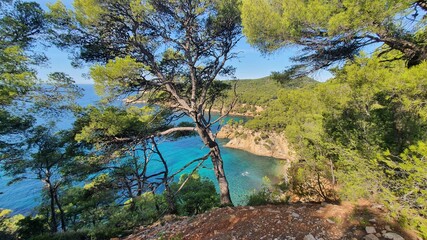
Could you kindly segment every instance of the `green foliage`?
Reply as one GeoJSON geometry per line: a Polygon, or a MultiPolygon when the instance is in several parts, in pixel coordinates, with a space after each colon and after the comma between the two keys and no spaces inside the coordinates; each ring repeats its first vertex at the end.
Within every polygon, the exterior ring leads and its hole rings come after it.
{"type": "Polygon", "coordinates": [[[30,239],[35,236],[48,232],[49,229],[47,225],[47,220],[42,217],[38,216],[34,217],[28,216],[19,221],[17,224],[18,226],[17,235],[18,233],[19,238],[24,239],[30,239]]]}
{"type": "Polygon", "coordinates": [[[53,114],[56,115],[61,114],[61,112],[67,111],[72,112],[77,110],[76,99],[83,97],[83,90],[78,86],[77,86],[72,78],[66,74],[61,72],[54,72],[49,74],[47,79],[38,83],[37,87],[32,91],[36,91],[36,94],[31,95],[34,106],[30,111],[33,112],[41,111],[44,115],[48,115],[48,117],[53,114]]]}
{"type": "Polygon", "coordinates": [[[230,81],[225,81],[234,86],[235,84],[235,88],[229,89],[221,99],[221,100],[214,105],[215,108],[220,108],[222,103],[226,107],[237,97],[237,104],[234,108],[233,111],[240,113],[246,113],[248,112],[253,113],[257,112],[255,106],[264,107],[269,106],[271,102],[278,98],[278,96],[282,88],[289,89],[293,89],[317,83],[312,79],[307,77],[299,79],[286,79],[279,74],[273,74],[273,76],[257,79],[245,79],[230,81]],[[234,90],[237,95],[235,97],[234,90]]]}
{"type": "Polygon", "coordinates": [[[180,179],[178,183],[172,183],[171,188],[172,192],[177,192],[175,197],[177,204],[179,214],[184,215],[193,215],[198,214],[219,206],[219,198],[216,192],[215,186],[210,180],[202,178],[198,173],[195,173],[190,176],[186,174],[181,175],[180,179]],[[184,183],[186,184],[181,188],[181,185],[184,183]]]}
{"type": "MultiPolygon", "coordinates": [[[[79,95],[71,79],[63,73],[52,73],[46,82],[39,81],[30,66],[44,59],[42,55],[32,56],[35,37],[44,31],[44,14],[38,4],[17,2],[9,13],[1,16],[0,79],[1,127],[1,137],[20,134],[31,134],[27,142],[15,144],[15,149],[28,149],[26,154],[12,159],[15,152],[8,149],[7,143],[1,142],[1,160],[11,160],[5,170],[17,180],[27,177],[30,171],[45,183],[46,190],[40,211],[45,217],[27,217],[17,223],[17,228],[6,226],[12,235],[15,230],[22,239],[52,239],[108,239],[140,224],[150,224],[158,218],[167,210],[165,196],[152,193],[156,190],[152,183],[142,186],[122,207],[123,196],[118,193],[134,186],[134,177],[144,178],[146,162],[140,164],[138,156],[129,156],[139,148],[150,147],[144,139],[153,138],[155,133],[168,128],[169,111],[155,107],[119,109],[112,107],[97,108],[91,107],[82,111],[73,131],[56,133],[46,127],[35,127],[31,115],[18,115],[6,110],[18,101],[34,103],[35,111],[44,110],[54,107],[58,110],[73,108],[68,106],[54,104],[66,100],[70,95],[72,100],[79,95]],[[45,235],[47,231],[56,232],[59,225],[70,232],[45,235]],[[64,222],[60,224],[56,216],[60,216],[64,222]],[[97,148],[90,153],[92,143],[97,148]],[[92,154],[89,158],[78,155],[92,154]],[[90,163],[86,165],[81,163],[86,160],[90,163]],[[87,177],[93,180],[87,182],[87,177]]],[[[68,10],[59,2],[51,6],[50,20],[62,26],[61,30],[49,29],[56,35],[59,47],[69,47],[85,42],[79,57],[87,61],[105,61],[105,65],[96,65],[90,69],[98,89],[108,98],[143,90],[155,91],[163,102],[172,101],[182,104],[176,108],[206,124],[204,129],[209,134],[209,123],[200,118],[196,110],[205,109],[206,104],[212,104],[230,88],[230,83],[214,81],[218,74],[228,76],[232,74],[233,68],[224,66],[225,62],[233,56],[231,49],[240,37],[240,21],[237,1],[202,1],[194,7],[182,1],[123,1],[85,1],[75,0],[73,10],[68,10]],[[197,20],[190,28],[196,32],[197,37],[188,42],[200,58],[191,66],[194,56],[177,43],[185,29],[176,18],[186,15],[189,7],[197,20]],[[170,26],[157,25],[159,31],[142,27],[156,25],[158,17],[165,17],[170,26]],[[158,42],[165,42],[174,48],[163,51],[158,42]],[[124,30],[137,19],[135,31],[124,30]],[[188,70],[194,71],[197,79],[191,79],[188,70]],[[130,46],[123,49],[123,40],[130,46]],[[122,14],[122,6],[127,14],[122,14]],[[174,14],[177,10],[183,14],[174,14]],[[203,53],[198,50],[208,49],[203,53]]],[[[184,176],[173,187],[177,192],[176,199],[180,214],[194,215],[219,205],[219,201],[213,184],[197,175],[184,176]],[[178,191],[179,187],[185,180],[185,185],[178,191]]],[[[255,89],[248,81],[245,101],[254,100],[249,97],[255,89]]],[[[254,101],[264,104],[270,101],[265,94],[254,101]]],[[[267,89],[275,89],[276,83],[271,83],[267,89]]]]}
{"type": "Polygon", "coordinates": [[[37,40],[41,40],[46,32],[47,21],[44,13],[38,3],[32,2],[13,1],[3,2],[0,6],[0,126],[0,163],[8,175],[12,175],[15,180],[19,180],[24,172],[30,168],[37,168],[33,165],[29,167],[27,159],[32,158],[31,143],[29,139],[40,133],[39,128],[36,127],[36,118],[41,119],[44,114],[51,113],[60,114],[64,109],[69,110],[71,104],[79,94],[79,89],[75,87],[72,79],[62,73],[52,73],[47,81],[42,81],[36,77],[36,71],[32,68],[46,61],[45,56],[34,49],[37,40]]]}
{"type": "Polygon", "coordinates": [[[404,224],[416,229],[420,232],[423,237],[427,237],[427,221],[424,216],[427,214],[427,171],[426,167],[427,159],[427,144],[421,141],[410,146],[406,149],[398,156],[391,154],[390,151],[385,152],[384,155],[379,157],[379,161],[385,164],[384,168],[388,178],[385,182],[390,191],[384,198],[387,205],[395,211],[397,211],[398,216],[404,224]]]}
{"type": "MultiPolygon", "coordinates": [[[[426,99],[427,75],[425,62],[408,69],[403,61],[382,61],[398,55],[395,51],[385,55],[370,57],[358,57],[335,71],[336,77],[328,82],[298,89],[282,90],[261,115],[247,122],[245,126],[254,129],[283,131],[299,155],[300,161],[290,168],[289,188],[292,192],[311,200],[337,200],[337,197],[346,200],[355,200],[361,198],[369,198],[385,203],[392,212],[392,216],[402,220],[401,222],[419,231],[421,235],[425,235],[425,201],[426,197],[425,144],[427,137],[426,99]]],[[[253,198],[264,199],[268,197],[267,192],[261,192],[253,198]]]]}
{"type": "Polygon", "coordinates": [[[70,231],[68,232],[64,232],[52,234],[44,234],[36,236],[32,236],[29,240],[92,240],[89,235],[89,233],[85,231],[70,231]]]}
{"type": "MultiPolygon", "coordinates": [[[[415,15],[419,9],[425,10],[425,1],[382,0],[378,1],[244,0],[242,8],[245,32],[250,42],[266,52],[291,44],[302,44],[306,53],[296,59],[305,63],[314,61],[313,69],[330,66],[337,60],[353,58],[340,69],[334,69],[335,79],[316,85],[309,77],[293,81],[291,72],[275,73],[267,79],[237,81],[238,111],[256,113],[259,106],[266,109],[259,116],[247,122],[245,126],[253,129],[283,131],[297,151],[301,161],[291,166],[289,188],[295,194],[315,200],[337,200],[337,190],[341,199],[353,200],[362,197],[371,197],[384,203],[401,222],[419,231],[423,237],[427,237],[427,177],[426,165],[427,147],[427,68],[425,11],[415,15]],[[371,43],[386,43],[370,59],[359,53],[360,48],[371,43]],[[408,16],[418,24],[400,22],[408,16]]],[[[47,217],[8,217],[10,211],[0,211],[0,237],[5,239],[17,236],[26,239],[106,239],[117,236],[140,224],[151,224],[168,210],[173,192],[179,214],[192,216],[220,205],[214,184],[196,174],[184,175],[168,189],[168,171],[165,165],[163,183],[168,192],[157,194],[156,183],[144,179],[149,158],[142,159],[136,152],[150,150],[164,160],[154,144],[155,134],[171,127],[168,120],[172,113],[161,108],[149,106],[141,108],[90,107],[81,112],[72,132],[53,133],[44,128],[34,127],[34,116],[9,111],[13,104],[29,101],[38,109],[71,109],[69,105],[54,105],[65,100],[57,91],[76,97],[78,91],[69,77],[60,73],[51,74],[46,87],[41,87],[30,65],[39,63],[43,56],[31,54],[35,38],[45,31],[45,16],[38,4],[23,2],[7,5],[2,1],[0,18],[0,159],[6,172],[20,180],[30,171],[44,181],[52,204],[48,211],[46,200],[40,209],[47,217]],[[46,235],[49,222],[51,232],[59,225],[52,219],[55,214],[65,217],[70,232],[46,235]],[[75,158],[79,154],[90,152],[84,148],[92,144],[96,147],[89,158],[75,158]],[[26,142],[5,142],[4,136],[18,138],[31,135],[26,142]],[[74,180],[79,182],[89,176],[92,180],[83,186],[73,186],[74,180]],[[30,149],[25,155],[19,150],[30,149]]],[[[73,10],[69,10],[60,2],[51,5],[50,19],[58,28],[51,29],[53,41],[60,47],[73,47],[81,60],[100,63],[90,69],[98,91],[109,101],[122,95],[150,93],[155,101],[169,106],[190,116],[197,124],[180,123],[179,127],[195,126],[209,134],[210,123],[199,113],[212,105],[217,108],[234,100],[233,81],[215,81],[218,75],[231,76],[234,68],[223,65],[233,56],[231,49],[240,37],[239,1],[200,1],[194,6],[186,1],[139,1],[75,0],[73,10]]],[[[266,186],[248,197],[248,205],[276,203],[281,192],[266,186]]],[[[268,141],[268,135],[261,135],[258,140],[268,141]]]]}
{"type": "Polygon", "coordinates": [[[346,200],[355,201],[361,198],[370,199],[375,198],[381,191],[383,180],[385,178],[381,171],[380,172],[375,162],[371,161],[356,151],[343,146],[335,150],[339,153],[335,156],[339,159],[334,161],[336,177],[339,186],[338,190],[340,198],[346,200]]]}
{"type": "MultiPolygon", "coordinates": [[[[150,99],[150,103],[166,106],[191,118],[201,138],[208,147],[218,149],[218,145],[212,135],[210,114],[205,114],[205,110],[210,108],[229,86],[216,80],[218,76],[232,76],[235,68],[227,65],[229,60],[236,56],[232,51],[241,37],[239,0],[235,0],[171,1],[114,1],[104,0],[90,1],[74,0],[72,9],[68,9],[61,2],[51,5],[49,16],[54,26],[52,30],[52,39],[57,46],[71,49],[77,61],[94,62],[101,64],[92,67],[91,74],[95,81],[99,92],[103,93],[104,100],[111,103],[112,97],[146,94],[154,95],[154,101],[150,99]]],[[[225,191],[221,191],[221,200],[226,204],[231,204],[227,181],[222,181],[224,174],[217,174],[218,182],[225,191]]],[[[213,164],[219,169],[218,173],[224,171],[218,151],[211,151],[213,164]]],[[[80,136],[86,138],[89,134],[80,136]]]]}
{"type": "MultiPolygon", "coordinates": [[[[68,219],[75,219],[69,223],[72,230],[69,234],[63,233],[52,235],[40,235],[38,239],[45,239],[50,236],[54,239],[67,239],[73,237],[79,237],[82,239],[107,239],[125,234],[130,230],[141,225],[151,224],[159,219],[166,211],[168,207],[165,200],[165,194],[155,194],[151,192],[147,192],[141,195],[128,200],[121,205],[115,203],[116,195],[113,184],[110,177],[105,174],[97,177],[91,182],[81,187],[74,187],[67,190],[63,200],[64,206],[68,219]]],[[[216,193],[215,187],[211,181],[201,178],[198,174],[194,174],[189,179],[176,196],[179,214],[186,215],[191,215],[201,213],[219,205],[219,199],[216,193]]],[[[179,182],[172,184],[173,192],[177,190],[189,175],[182,175],[179,182]]]]}
{"type": "MultiPolygon", "coordinates": [[[[67,191],[63,200],[68,219],[75,219],[69,223],[72,230],[77,232],[70,233],[70,236],[86,236],[86,239],[108,239],[122,235],[127,231],[141,225],[151,224],[158,219],[166,208],[162,195],[159,195],[148,192],[127,201],[122,205],[115,202],[117,198],[117,193],[110,178],[104,174],[96,178],[91,182],[82,187],[75,187],[67,191]],[[79,232],[81,230],[85,231],[79,232]]],[[[55,237],[63,237],[60,234],[55,237]]]]}
{"type": "Polygon", "coordinates": [[[0,22],[0,34],[2,37],[0,41],[0,49],[16,46],[22,49],[27,50],[32,47],[35,40],[38,37],[44,32],[47,24],[43,10],[37,2],[29,2],[13,1],[9,4],[3,1],[5,3],[0,5],[1,9],[0,22]]]}
{"type": "Polygon", "coordinates": [[[222,65],[233,55],[229,52],[239,38],[240,26],[239,2],[234,0],[216,1],[206,0],[193,5],[185,2],[168,1],[164,2],[148,1],[143,2],[131,0],[118,3],[107,1],[87,1],[75,0],[73,4],[73,10],[69,9],[60,1],[50,5],[49,18],[56,27],[52,30],[53,35],[52,39],[59,47],[77,47],[81,50],[76,56],[82,60],[90,62],[104,62],[91,68],[91,74],[94,79],[97,90],[107,99],[131,93],[139,94],[140,90],[152,92],[166,92],[168,97],[160,102],[176,101],[174,94],[178,93],[178,97],[188,96],[191,92],[191,88],[197,92],[197,98],[201,97],[207,104],[217,96],[222,90],[214,80],[218,74],[228,76],[233,73],[233,68],[222,65]],[[192,45],[190,53],[177,41],[185,41],[185,28],[191,28],[191,32],[198,33],[198,37],[188,43],[192,45]],[[191,60],[193,76],[198,78],[198,84],[194,86],[189,78],[187,62],[197,53],[196,61],[191,60]],[[181,25],[191,15],[193,26],[181,25]],[[215,51],[222,51],[228,56],[224,59],[219,57],[215,51]],[[165,26],[154,20],[158,18],[167,19],[165,26]],[[120,16],[121,20],[111,17],[110,13],[120,16]],[[123,43],[129,44],[129,48],[122,48],[123,43]],[[150,32],[160,32],[163,34],[150,34],[150,32]],[[199,49],[201,53],[192,49],[199,49]],[[86,43],[82,45],[83,38],[86,43]],[[191,11],[190,15],[185,11],[191,11]]]}
{"type": "Polygon", "coordinates": [[[284,89],[279,92],[277,99],[270,104],[268,108],[257,117],[247,122],[245,126],[252,129],[273,130],[279,130],[286,129],[287,134],[293,136],[292,139],[297,139],[299,134],[311,135],[313,139],[317,137],[321,128],[322,112],[325,108],[324,102],[323,104],[321,99],[325,98],[317,93],[323,91],[323,87],[319,86],[314,88],[308,87],[294,90],[284,89]]]}
{"type": "MultiPolygon", "coordinates": [[[[71,174],[64,174],[67,170],[68,165],[79,152],[79,149],[73,145],[74,141],[69,141],[69,132],[65,131],[53,133],[54,126],[46,123],[47,127],[33,127],[31,133],[25,141],[27,147],[25,155],[18,158],[6,158],[1,162],[3,169],[5,175],[10,176],[10,180],[9,184],[29,178],[42,182],[44,189],[40,193],[42,196],[42,205],[49,205],[46,211],[48,216],[46,221],[50,222],[51,231],[56,233],[59,220],[65,221],[63,213],[61,209],[61,204],[59,197],[65,187],[71,183],[71,174]],[[69,148],[73,148],[73,151],[69,151],[69,148]]],[[[29,225],[36,224],[38,220],[30,218],[26,220],[29,225]]]]}
{"type": "Polygon", "coordinates": [[[248,196],[248,199],[246,205],[251,206],[257,206],[271,204],[271,194],[270,190],[266,188],[262,188],[262,189],[258,191],[254,191],[253,193],[248,196]]]}
{"type": "Polygon", "coordinates": [[[28,68],[29,60],[21,48],[17,46],[12,46],[4,49],[0,49],[0,58],[1,62],[0,67],[0,77],[1,81],[0,86],[0,104],[5,105],[11,104],[13,100],[17,98],[21,98],[27,94],[36,83],[36,79],[33,72],[28,68]]]}
{"type": "MultiPolygon", "coordinates": [[[[49,80],[43,81],[37,79],[35,70],[30,67],[43,63],[47,60],[43,53],[39,53],[33,49],[35,43],[43,38],[46,32],[47,20],[44,12],[38,3],[33,2],[11,1],[11,4],[4,4],[0,5],[1,9],[0,16],[0,101],[2,108],[17,101],[28,101],[37,102],[39,98],[43,98],[45,94],[40,94],[41,92],[46,93],[51,97],[62,89],[68,90],[73,88],[74,82],[68,77],[61,73],[55,73],[51,75],[49,80]],[[56,86],[49,91],[40,85],[47,84],[56,86]],[[58,86],[62,83],[61,87],[58,86]]],[[[65,92],[62,92],[63,97],[61,100],[67,100],[65,92]]],[[[50,97],[50,102],[58,103],[60,100],[56,101],[50,97]]]]}
{"type": "MultiPolygon", "coordinates": [[[[238,99],[240,104],[245,104],[263,106],[267,105],[270,100],[275,98],[280,87],[276,82],[267,77],[268,78],[264,78],[252,80],[245,79],[243,80],[231,81],[232,84],[236,84],[236,90],[238,99]]],[[[231,91],[226,95],[230,98],[233,98],[233,93],[231,91]]]]}
{"type": "Polygon", "coordinates": [[[116,195],[116,191],[111,180],[107,174],[101,174],[91,181],[82,187],[73,187],[67,190],[61,200],[63,204],[64,209],[67,218],[73,220],[69,223],[72,230],[77,230],[84,228],[95,228],[102,225],[106,220],[107,222],[117,204],[115,203],[116,195]]]}
{"type": "Polygon", "coordinates": [[[327,123],[326,129],[333,138],[344,145],[351,145],[358,149],[366,148],[370,150],[373,146],[377,146],[384,151],[388,149],[394,154],[399,154],[410,144],[425,138],[424,130],[426,126],[426,109],[424,105],[420,104],[426,97],[422,89],[426,86],[425,80],[427,76],[421,69],[425,67],[425,63],[413,68],[406,70],[401,61],[387,66],[375,58],[369,59],[361,58],[354,64],[344,67],[343,71],[336,77],[352,88],[351,99],[346,106],[341,109],[342,114],[333,116],[329,115],[326,121],[332,123],[327,123]],[[360,138],[363,141],[352,141],[360,138]]]}
{"type": "Polygon", "coordinates": [[[99,65],[95,65],[91,67],[90,72],[91,76],[94,80],[95,84],[95,89],[97,94],[110,98],[115,97],[113,92],[119,92],[126,91],[126,89],[133,85],[136,85],[140,79],[141,69],[145,68],[145,66],[129,56],[124,57],[126,58],[116,58],[114,61],[110,60],[105,66],[99,65]],[[136,82],[129,82],[129,79],[134,81],[136,82]]]}
{"type": "Polygon", "coordinates": [[[247,201],[246,205],[251,206],[257,206],[269,204],[281,204],[288,203],[289,199],[289,197],[285,195],[285,196],[282,194],[284,189],[285,190],[286,190],[288,186],[286,184],[281,186],[277,185],[278,186],[273,186],[270,179],[267,176],[263,177],[263,183],[261,189],[257,190],[255,190],[250,194],[247,197],[247,201]]]}
{"type": "Polygon", "coordinates": [[[249,27],[245,30],[245,34],[250,37],[250,41],[257,43],[257,40],[266,37],[266,40],[271,40],[271,45],[266,45],[274,48],[281,43],[275,39],[282,39],[288,42],[297,42],[301,38],[305,36],[305,26],[312,26],[314,30],[326,30],[329,36],[333,36],[339,34],[343,34],[352,29],[368,32],[373,31],[378,31],[380,27],[376,22],[381,22],[390,17],[402,12],[411,7],[412,3],[407,1],[383,0],[372,2],[348,1],[344,2],[334,1],[307,1],[293,0],[285,2],[280,0],[272,1],[254,1],[248,0],[243,2],[243,24],[249,27]],[[261,30],[261,26],[270,26],[266,29],[261,30]]]}
{"type": "Polygon", "coordinates": [[[289,170],[290,180],[289,184],[289,188],[291,192],[301,197],[305,200],[316,201],[338,201],[338,196],[334,184],[334,180],[332,177],[333,172],[331,170],[331,166],[328,166],[328,164],[318,160],[316,161],[310,160],[303,163],[297,163],[293,164],[289,170]]]}
{"type": "Polygon", "coordinates": [[[17,231],[19,227],[18,222],[19,224],[20,220],[24,219],[24,216],[20,214],[11,217],[8,215],[10,215],[12,211],[7,209],[0,209],[0,238],[6,240],[11,240],[16,238],[17,236],[17,231]]]}
{"type": "MultiPolygon", "coordinates": [[[[76,139],[83,143],[93,144],[94,148],[90,152],[88,158],[82,158],[74,165],[74,171],[84,172],[88,175],[108,171],[109,175],[114,183],[114,187],[120,189],[119,193],[126,199],[131,199],[144,193],[153,191],[160,185],[167,185],[169,180],[168,176],[169,172],[166,162],[157,146],[156,142],[161,136],[161,132],[173,126],[170,119],[173,117],[170,110],[154,106],[149,106],[139,107],[133,106],[126,109],[108,106],[110,107],[89,107],[85,109],[83,114],[75,125],[76,139]],[[159,172],[152,172],[150,168],[157,168],[159,172]],[[162,165],[160,169],[158,163],[159,161],[162,165]]],[[[166,137],[175,138],[191,135],[187,132],[181,133],[171,134],[166,137]]],[[[185,127],[195,125],[182,122],[176,127],[185,127]]]]}
{"type": "Polygon", "coordinates": [[[140,196],[136,197],[125,202],[125,206],[122,210],[117,212],[113,215],[109,225],[114,226],[119,226],[125,229],[132,229],[132,228],[142,224],[144,225],[151,224],[160,218],[162,214],[167,208],[165,200],[163,194],[155,194],[151,192],[146,192],[140,196]]]}
{"type": "Polygon", "coordinates": [[[162,124],[166,121],[164,112],[155,110],[154,108],[148,107],[139,108],[135,107],[131,107],[127,109],[122,109],[115,107],[106,107],[105,109],[92,107],[87,108],[89,122],[82,129],[80,133],[75,137],[79,141],[85,140],[85,141],[94,143],[106,141],[111,138],[140,137],[147,136],[165,128],[162,124]]]}
{"type": "MultiPolygon", "coordinates": [[[[294,44],[298,44],[303,46],[301,55],[294,58],[310,70],[316,70],[321,68],[328,67],[341,60],[352,59],[365,46],[377,43],[385,44],[382,49],[385,54],[389,49],[398,50],[400,54],[397,58],[389,58],[390,60],[405,59],[408,66],[418,65],[427,59],[427,53],[425,49],[426,39],[426,9],[423,1],[388,0],[368,1],[351,0],[345,1],[334,0],[330,1],[306,0],[242,0],[242,15],[243,31],[250,43],[265,52],[270,52],[282,47],[294,44]]],[[[297,64],[297,68],[302,66],[297,64]]]]}

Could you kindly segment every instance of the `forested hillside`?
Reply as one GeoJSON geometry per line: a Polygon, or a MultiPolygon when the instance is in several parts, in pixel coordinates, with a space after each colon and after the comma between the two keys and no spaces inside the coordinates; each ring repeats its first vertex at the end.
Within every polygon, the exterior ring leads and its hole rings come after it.
{"type": "Polygon", "coordinates": [[[240,114],[250,116],[254,116],[260,113],[273,101],[278,98],[279,93],[283,89],[295,89],[310,85],[314,85],[318,82],[308,77],[304,77],[296,79],[283,79],[279,76],[272,75],[272,76],[256,79],[244,79],[224,81],[224,83],[228,84],[230,87],[223,98],[220,98],[218,102],[214,105],[214,109],[220,109],[221,107],[225,110],[229,108],[230,104],[236,101],[236,103],[231,112],[233,114],[240,114]]]}
{"type": "Polygon", "coordinates": [[[402,1],[398,0],[360,1],[320,1],[242,0],[242,18],[243,32],[253,46],[267,54],[283,48],[298,45],[302,51],[294,57],[295,63],[287,72],[290,77],[300,76],[321,69],[329,69],[335,76],[332,80],[311,88],[284,91],[280,93],[277,100],[259,117],[247,123],[247,127],[255,129],[272,129],[285,132],[300,156],[300,161],[290,168],[291,177],[288,187],[299,195],[317,196],[326,200],[336,200],[366,198],[382,203],[402,225],[416,230],[422,238],[427,238],[427,213],[426,122],[427,47],[427,4],[426,0],[402,1]]]}
{"type": "Polygon", "coordinates": [[[313,197],[329,201],[366,198],[381,202],[391,210],[393,216],[398,218],[403,225],[408,225],[418,230],[425,237],[427,233],[426,209],[427,189],[426,147],[427,143],[427,111],[426,100],[427,78],[426,63],[407,69],[403,61],[386,62],[383,57],[377,56],[370,57],[362,56],[335,72],[336,77],[324,83],[298,89],[284,89],[279,92],[277,97],[261,115],[247,122],[245,126],[255,130],[285,132],[302,161],[293,164],[290,170],[291,179],[288,187],[300,196],[313,197]],[[323,179],[321,183],[317,181],[319,177],[323,179]]]}

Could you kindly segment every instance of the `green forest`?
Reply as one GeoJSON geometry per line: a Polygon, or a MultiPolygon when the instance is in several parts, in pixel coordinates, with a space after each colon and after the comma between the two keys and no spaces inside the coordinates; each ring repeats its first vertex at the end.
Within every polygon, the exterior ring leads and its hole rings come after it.
{"type": "Polygon", "coordinates": [[[232,105],[232,114],[248,116],[256,116],[275,100],[276,100],[281,89],[294,89],[309,85],[316,84],[317,82],[311,78],[307,77],[301,77],[294,79],[288,79],[283,73],[274,73],[270,76],[258,79],[248,79],[228,80],[222,81],[230,85],[230,89],[224,93],[224,95],[219,98],[213,106],[216,110],[223,109],[229,109],[229,106],[232,105]],[[231,104],[235,101],[234,105],[231,104]]]}
{"type": "Polygon", "coordinates": [[[39,194],[42,200],[32,214],[25,216],[0,207],[0,239],[107,239],[129,235],[137,227],[151,224],[168,214],[193,216],[214,208],[234,206],[219,145],[214,128],[231,112],[254,116],[243,127],[266,133],[271,131],[284,133],[297,154],[298,160],[292,163],[282,183],[268,187],[247,197],[248,205],[287,204],[290,199],[281,197],[295,194],[310,201],[336,203],[364,199],[384,205],[391,217],[403,227],[414,231],[422,240],[427,238],[427,1],[423,0],[187,0],[76,0],[69,2],[55,1],[44,6],[37,1],[3,0],[0,4],[0,157],[1,176],[7,177],[9,187],[28,179],[37,180],[43,187],[39,194]],[[240,56],[235,48],[240,41],[246,41],[263,55],[280,54],[290,47],[298,47],[300,53],[292,58],[293,64],[262,79],[221,81],[217,79],[234,79],[236,68],[229,63],[240,56]],[[48,61],[45,49],[55,47],[72,60],[72,67],[86,66],[100,100],[98,104],[82,107],[75,102],[84,93],[69,75],[54,71],[43,80],[37,73],[48,61]],[[204,145],[199,157],[183,164],[182,169],[172,172],[161,146],[164,141],[173,141],[195,135],[204,145]],[[206,160],[211,164],[215,182],[200,175],[198,169],[206,160]],[[328,70],[334,76],[325,82],[317,82],[310,77],[318,70],[328,70]],[[117,106],[117,100],[144,98],[145,105],[117,106]],[[73,118],[72,126],[66,130],[58,128],[61,118],[73,118]],[[214,120],[210,111],[226,108],[214,120]]]}
{"type": "Polygon", "coordinates": [[[347,200],[355,200],[361,198],[372,198],[385,204],[402,223],[417,229],[422,233],[426,234],[426,194],[427,172],[425,155],[426,145],[426,116],[425,93],[427,72],[425,63],[407,70],[404,61],[387,62],[376,56],[371,57],[361,56],[335,72],[336,76],[327,82],[292,90],[282,90],[277,97],[261,115],[249,121],[244,125],[248,128],[264,131],[284,131],[303,162],[295,163],[290,170],[292,177],[289,187],[301,195],[317,196],[326,201],[347,200]],[[319,175],[333,185],[332,188],[314,181],[319,175]],[[313,184],[309,189],[305,184],[313,184]]]}

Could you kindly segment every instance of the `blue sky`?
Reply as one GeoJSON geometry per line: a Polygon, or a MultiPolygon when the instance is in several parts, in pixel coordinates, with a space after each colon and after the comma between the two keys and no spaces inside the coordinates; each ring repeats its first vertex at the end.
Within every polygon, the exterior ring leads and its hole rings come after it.
{"type": "MultiPolygon", "coordinates": [[[[235,67],[236,71],[235,75],[237,79],[252,79],[264,77],[269,75],[274,71],[281,71],[292,65],[290,58],[298,54],[298,50],[294,47],[286,48],[278,51],[270,55],[264,56],[257,50],[249,45],[246,41],[246,39],[242,39],[236,47],[235,51],[239,53],[237,58],[230,61],[229,64],[235,67]]],[[[83,76],[88,72],[88,68],[75,69],[71,66],[68,53],[59,50],[54,48],[45,49],[46,54],[50,60],[46,67],[38,68],[39,75],[41,78],[45,78],[49,72],[59,71],[64,72],[73,77],[76,82],[80,84],[85,83],[92,83],[92,80],[83,76]]],[[[327,71],[322,71],[313,74],[312,77],[319,81],[324,81],[332,76],[327,71]]],[[[56,2],[53,0],[36,0],[41,6],[46,7],[46,4],[56,2]]],[[[62,2],[68,6],[71,6],[71,0],[66,0],[62,2]]]]}

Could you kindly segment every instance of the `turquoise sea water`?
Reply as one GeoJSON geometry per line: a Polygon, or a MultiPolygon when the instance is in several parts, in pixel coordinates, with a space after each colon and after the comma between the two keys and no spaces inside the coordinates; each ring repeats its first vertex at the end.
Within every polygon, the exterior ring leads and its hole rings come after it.
{"type": "MultiPolygon", "coordinates": [[[[265,175],[274,181],[277,175],[276,171],[279,167],[279,161],[268,157],[262,157],[251,154],[244,151],[221,147],[221,152],[223,157],[225,170],[230,186],[231,197],[235,204],[244,204],[246,200],[246,196],[252,191],[261,187],[262,183],[262,179],[265,175]]],[[[42,187],[42,183],[36,180],[25,180],[7,187],[8,178],[3,175],[0,179],[0,208],[12,209],[14,214],[20,213],[25,214],[32,214],[34,208],[40,200],[40,190],[42,187]]],[[[176,171],[190,161],[204,156],[208,151],[199,138],[195,136],[182,139],[175,141],[161,142],[160,148],[165,158],[168,162],[171,173],[176,171]]],[[[80,105],[85,106],[89,104],[93,104],[99,99],[94,92],[93,85],[80,85],[85,91],[85,96],[78,101],[80,105]]],[[[202,176],[207,177],[216,183],[211,162],[206,160],[199,172],[202,176]]],[[[73,119],[69,117],[64,117],[58,127],[65,128],[70,127],[73,119]]],[[[219,139],[220,147],[225,144],[226,140],[219,139]]],[[[191,172],[191,167],[189,169],[184,172],[191,172]]]]}

